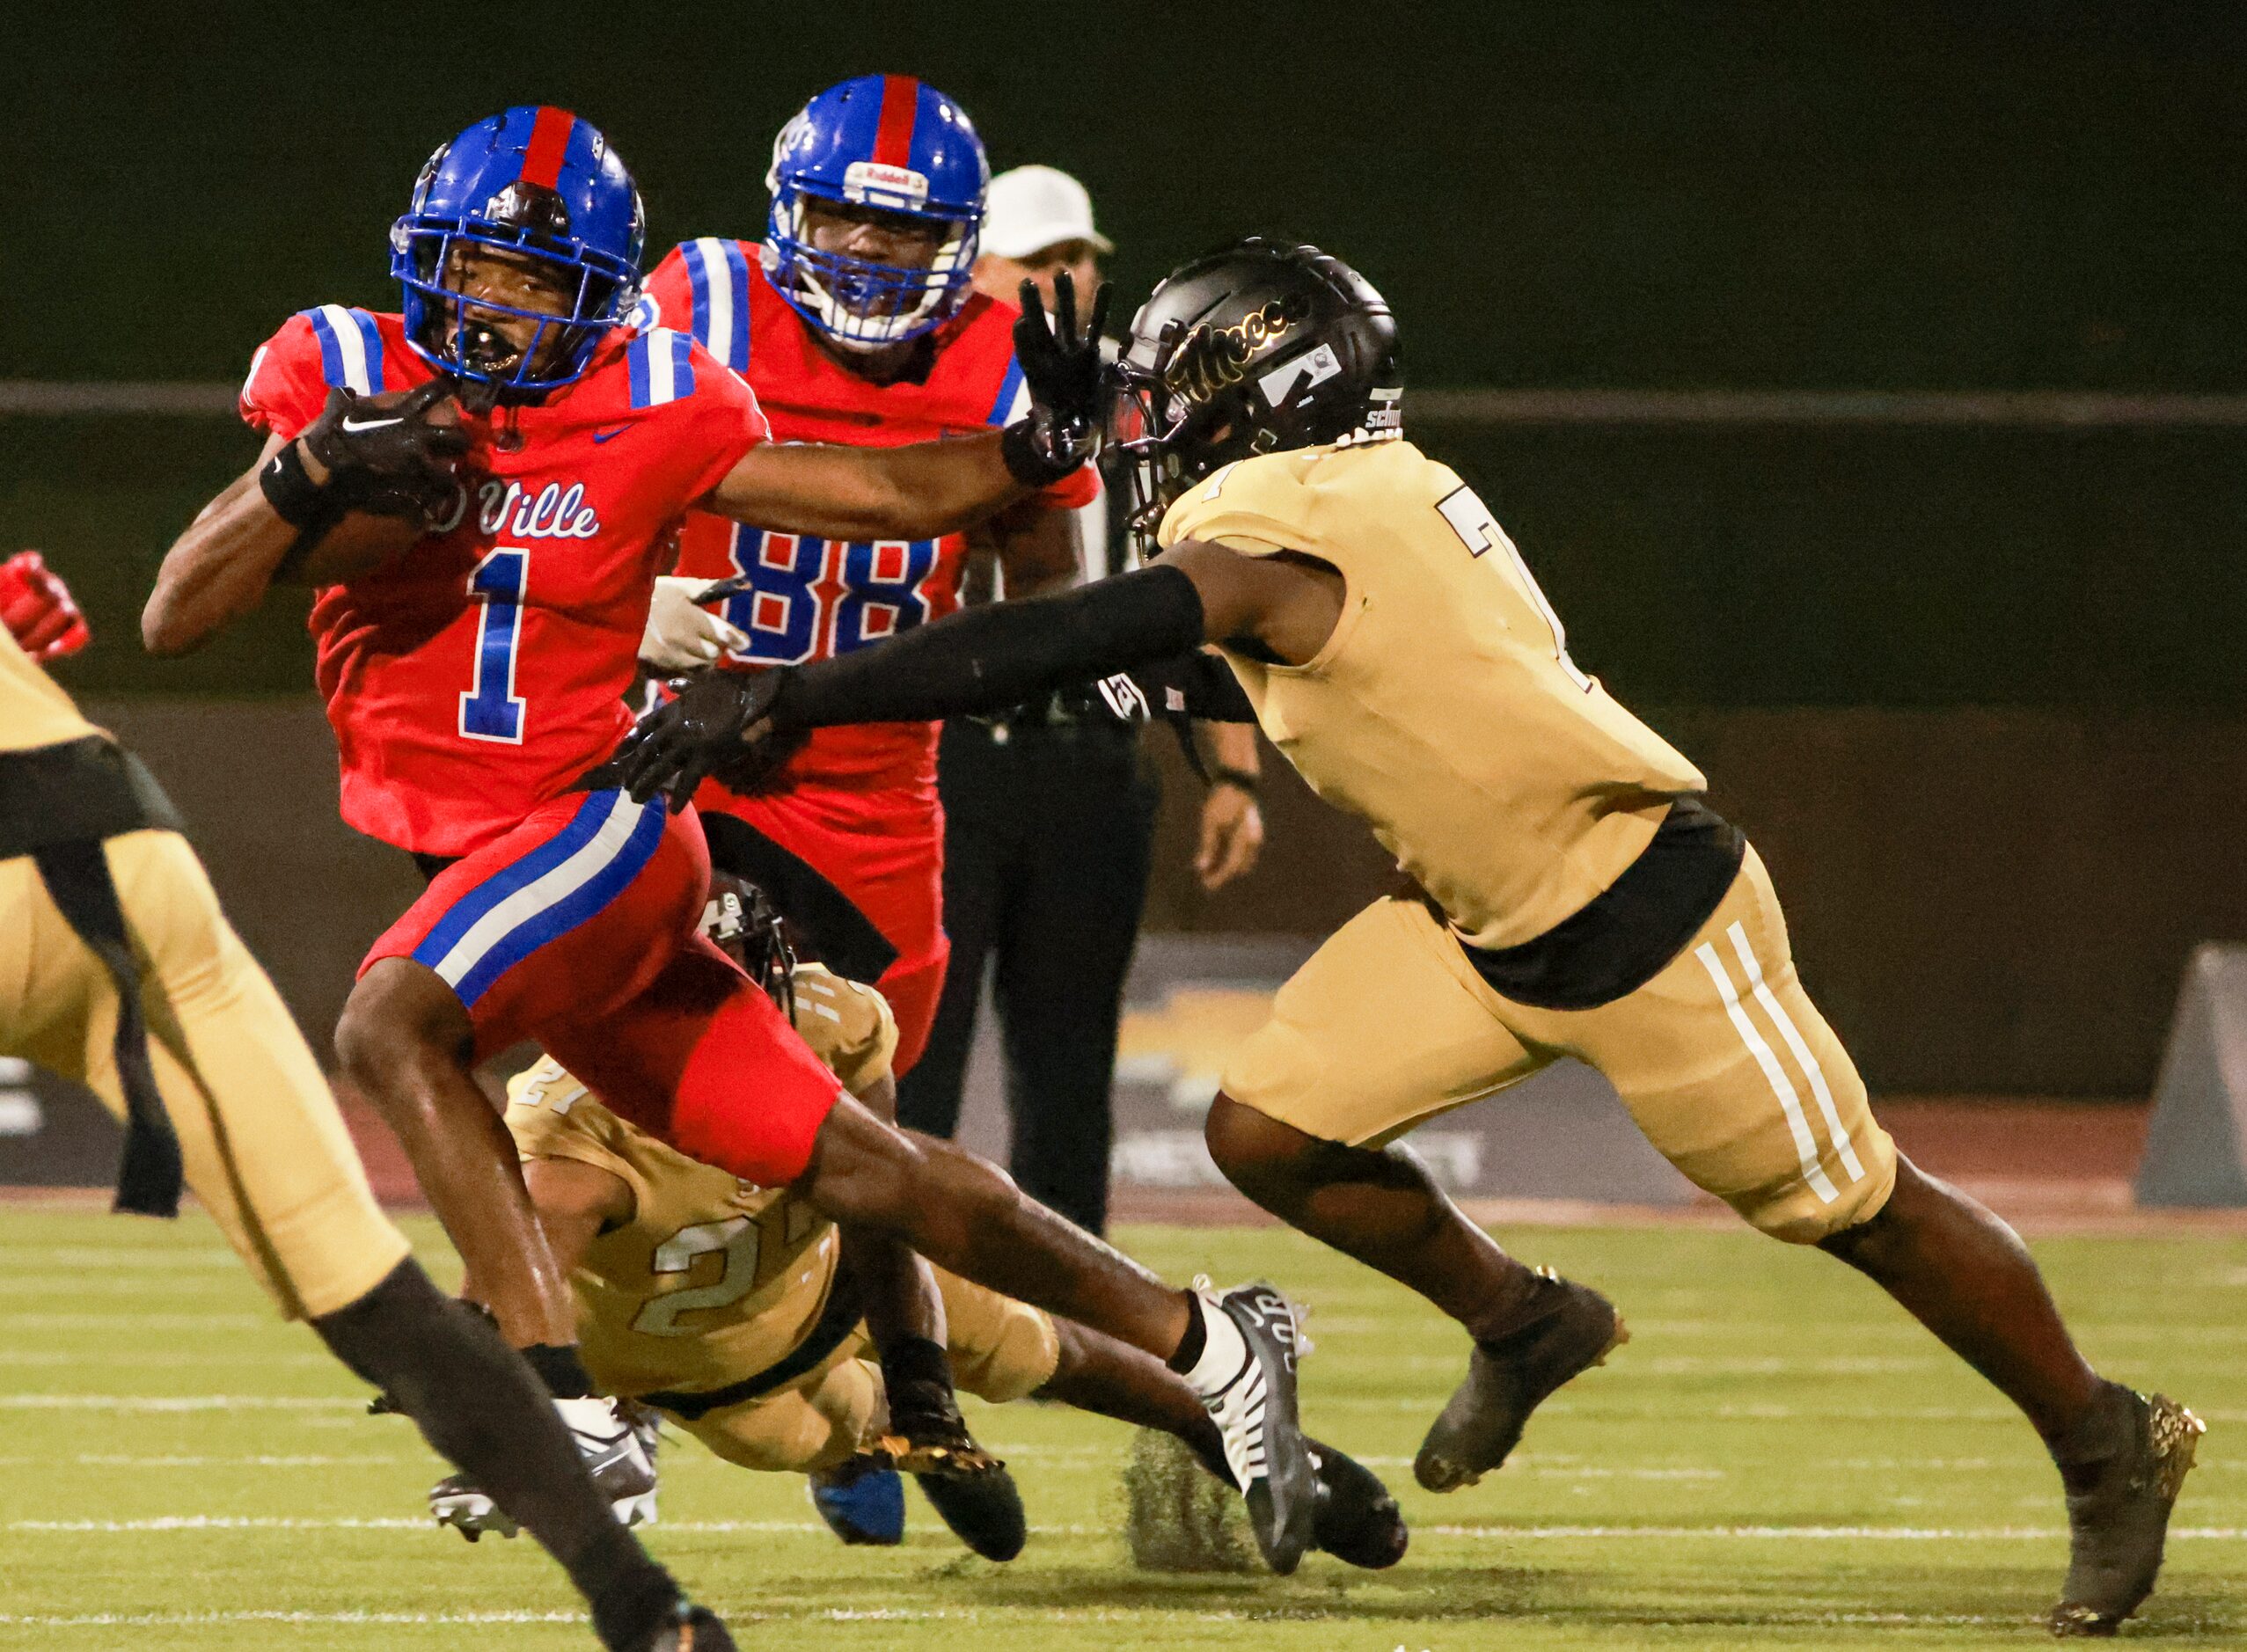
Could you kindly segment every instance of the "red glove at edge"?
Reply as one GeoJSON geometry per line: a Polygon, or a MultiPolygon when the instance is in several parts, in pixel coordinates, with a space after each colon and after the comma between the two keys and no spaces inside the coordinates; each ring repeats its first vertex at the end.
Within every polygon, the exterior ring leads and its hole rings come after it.
{"type": "Polygon", "coordinates": [[[47,567],[40,552],[26,550],[0,564],[0,621],[33,660],[43,662],[77,653],[90,642],[91,632],[64,581],[47,567]]]}

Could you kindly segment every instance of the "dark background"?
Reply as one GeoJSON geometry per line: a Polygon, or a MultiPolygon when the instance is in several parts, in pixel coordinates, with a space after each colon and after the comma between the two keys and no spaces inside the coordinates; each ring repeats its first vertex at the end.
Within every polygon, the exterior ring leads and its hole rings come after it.
{"type": "MultiPolygon", "coordinates": [[[[759,232],[771,135],[810,91],[853,72],[918,71],[966,105],[999,168],[1040,159],[1074,170],[1094,193],[1127,310],[1172,263],[1250,227],[1309,238],[1358,264],[1401,312],[1410,383],[1420,387],[2247,390],[2247,30],[2236,6],[1957,4],[1803,6],[1424,0],[1414,5],[982,5],[70,8],[25,23],[0,60],[0,377],[231,380],[288,313],[324,300],[393,307],[384,237],[427,152],[464,124],[511,101],[565,102],[606,129],[646,191],[652,256],[685,235],[759,232]]],[[[1446,423],[1417,434],[1482,488],[1568,620],[1572,654],[1695,754],[1781,875],[1811,978],[1879,1085],[2120,1093],[2149,1082],[2169,996],[2192,939],[2247,930],[2236,818],[2247,737],[2247,430],[1497,429],[1446,423]]],[[[96,694],[301,695],[310,657],[289,598],[194,661],[150,662],[134,645],[132,618],[170,535],[255,451],[248,434],[220,419],[0,418],[0,530],[51,552],[86,596],[101,640],[62,675],[96,694]]],[[[1226,900],[1201,901],[1173,870],[1153,913],[1165,925],[1314,929],[1365,893],[1363,835],[1287,802],[1273,866],[1226,900]]],[[[216,779],[208,809],[255,789],[216,779]]]]}

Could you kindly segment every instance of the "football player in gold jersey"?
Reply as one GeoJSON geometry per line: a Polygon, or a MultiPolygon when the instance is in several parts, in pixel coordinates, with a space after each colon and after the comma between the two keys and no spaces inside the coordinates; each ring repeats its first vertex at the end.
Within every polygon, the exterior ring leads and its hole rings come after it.
{"type": "Polygon", "coordinates": [[[34,552],[0,564],[0,1050],[86,1084],[128,1126],[117,1208],[160,1217],[175,1214],[183,1179],[286,1318],[305,1320],[352,1371],[384,1390],[442,1454],[477,1475],[560,1561],[590,1602],[597,1632],[611,1652],[724,1652],[734,1644],[714,1616],[684,1601],[675,1583],[615,1521],[543,1385],[490,1327],[450,1304],[410,1255],[405,1238],[378,1209],[326,1079],[276,991],[229,925],[167,800],[139,762],[83,716],[40,663],[84,647],[90,636],[66,588],[34,552]]]}
{"type": "Polygon", "coordinates": [[[1267,1210],[1413,1288],[1460,1322],[1475,1341],[1467,1378],[1426,1436],[1415,1472],[1434,1491],[1468,1485],[1504,1460],[1535,1405],[1623,1338],[1606,1298],[1509,1258],[1391,1144],[1418,1123],[1574,1055],[1609,1078],[1645,1134],[1683,1173],[1772,1237],[1819,1246],[1869,1276],[2023,1409],[2059,1464],[2071,1522],[2071,1566],[2051,1622],[2057,1634],[2109,1634],[2148,1594],[2200,1423],[2180,1405],[2101,1379],[2081,1357],[2018,1238],[1989,1211],[1905,1161],[1870,1112],[1858,1072],[1799,984],[1771,880],[1740,834],[1703,805],[1704,777],[1571,661],[1561,624],[1491,513],[1455,473],[1402,439],[1394,318],[1356,271],[1314,249],[1250,238],[1174,272],[1140,311],[1123,365],[1116,433],[1138,467],[1139,523],[1162,548],[1153,567],[1063,596],[974,611],[831,663],[698,683],[644,723],[626,757],[640,789],[679,782],[759,742],[825,724],[977,713],[1109,672],[1109,699],[1213,714],[1191,650],[1215,644],[1264,732],[1324,799],[1365,819],[1425,897],[1381,900],[1349,923],[1279,991],[1270,1020],[1235,1052],[1206,1125],[1210,1150],[1233,1181],[1267,1210]]]}
{"type": "MultiPolygon", "coordinates": [[[[686,1157],[604,1109],[586,1087],[549,1056],[510,1081],[506,1116],[540,1221],[576,1296],[582,1357],[604,1390],[666,1414],[724,1459],[750,1469],[809,1473],[820,1512],[846,1541],[897,1542],[904,1512],[887,1467],[907,1446],[887,1428],[885,1381],[839,1230],[787,1188],[760,1188],[686,1157]]],[[[936,1269],[946,1347],[961,1385],[986,1400],[1005,1401],[1036,1395],[1175,1435],[1219,1478],[1232,1482],[1219,1432],[1191,1389],[1154,1356],[936,1269]]],[[[803,1039],[859,1099],[884,1117],[894,1114],[896,1025],[881,994],[811,963],[794,963],[760,894],[719,874],[705,929],[783,1005],[803,1039]]],[[[1384,1568],[1402,1556],[1408,1536],[1395,1503],[1376,1476],[1340,1452],[1312,1441],[1317,1472],[1315,1544],[1357,1566],[1384,1568]]],[[[1014,1559],[1027,1532],[1019,1495],[1003,1471],[919,1475],[927,1498],[962,1539],[989,1560],[1014,1559]]],[[[446,1512],[464,1531],[512,1530],[456,1480],[446,1512]]],[[[618,1509],[630,1524],[655,1517],[653,1491],[618,1509]]]]}

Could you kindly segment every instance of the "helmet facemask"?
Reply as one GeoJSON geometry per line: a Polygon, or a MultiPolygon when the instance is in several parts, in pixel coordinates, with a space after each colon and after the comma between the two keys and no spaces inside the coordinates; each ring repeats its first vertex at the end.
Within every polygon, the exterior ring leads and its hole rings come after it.
{"type": "Polygon", "coordinates": [[[839,199],[776,179],[772,183],[772,208],[763,257],[768,275],[787,302],[834,341],[850,349],[872,349],[919,338],[945,324],[969,296],[978,240],[979,214],[955,217],[939,211],[912,209],[902,197],[860,201],[839,199]],[[813,215],[830,201],[836,208],[875,211],[931,229],[939,238],[926,266],[882,262],[815,245],[813,215]]]}
{"type": "Polygon", "coordinates": [[[1145,554],[1151,554],[1161,519],[1179,497],[1223,464],[1252,453],[1253,433],[1238,420],[1237,394],[1205,370],[1207,330],[1174,320],[1167,324],[1153,347],[1151,362],[1137,362],[1129,355],[1110,368],[1113,387],[1105,435],[1107,448],[1128,463],[1131,497],[1126,523],[1145,554]]]}
{"type": "Polygon", "coordinates": [[[628,171],[599,131],[561,107],[524,105],[481,120],[435,150],[416,179],[407,209],[391,227],[392,274],[401,282],[406,336],[416,353],[486,402],[531,402],[575,381],[585,371],[605,333],[624,320],[636,300],[645,227],[644,204],[628,171]]]}

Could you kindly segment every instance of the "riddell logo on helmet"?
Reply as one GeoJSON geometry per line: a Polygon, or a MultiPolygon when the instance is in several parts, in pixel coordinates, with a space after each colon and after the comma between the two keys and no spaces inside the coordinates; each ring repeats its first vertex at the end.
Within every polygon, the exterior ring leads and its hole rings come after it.
{"type": "Polygon", "coordinates": [[[1172,364],[1164,376],[1173,394],[1190,403],[1204,402],[1246,377],[1248,362],[1260,348],[1311,315],[1311,304],[1308,296],[1299,293],[1270,301],[1240,322],[1221,330],[1198,325],[1179,346],[1172,364]]]}
{"type": "Polygon", "coordinates": [[[854,161],[846,167],[843,193],[852,203],[885,207],[918,208],[926,203],[929,194],[929,184],[926,174],[911,169],[869,161],[854,161]]]}

